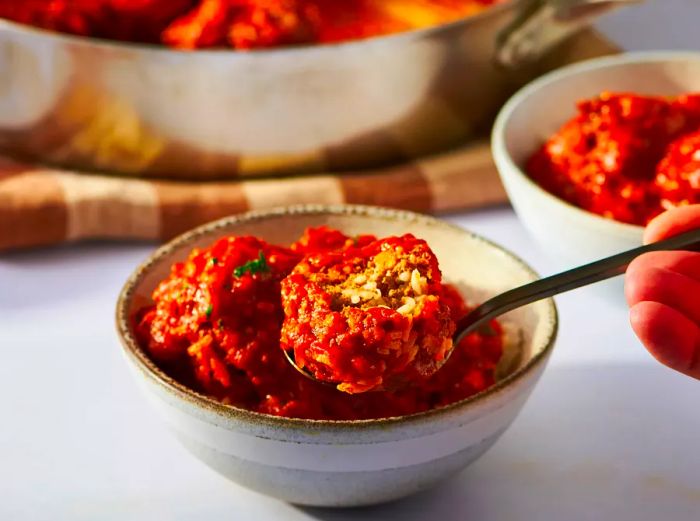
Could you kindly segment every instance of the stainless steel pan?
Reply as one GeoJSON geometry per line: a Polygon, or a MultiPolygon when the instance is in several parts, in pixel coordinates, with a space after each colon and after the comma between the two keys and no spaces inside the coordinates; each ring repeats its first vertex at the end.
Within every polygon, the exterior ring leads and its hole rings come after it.
{"type": "Polygon", "coordinates": [[[483,129],[513,87],[508,68],[536,58],[543,51],[599,13],[633,0],[528,0],[524,2],[505,2],[476,16],[438,27],[335,45],[321,45],[248,52],[222,51],[181,52],[163,48],[108,42],[63,35],[0,21],[0,151],[72,168],[129,174],[199,179],[337,169],[356,169],[442,149],[472,136],[483,129]]]}

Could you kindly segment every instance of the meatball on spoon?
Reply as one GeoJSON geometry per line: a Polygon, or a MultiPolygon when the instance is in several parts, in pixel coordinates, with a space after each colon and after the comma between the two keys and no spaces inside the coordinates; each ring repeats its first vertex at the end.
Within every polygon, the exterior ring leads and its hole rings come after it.
{"type": "MultiPolygon", "coordinates": [[[[687,250],[700,251],[700,228],[682,234],[608,257],[507,291],[486,301],[459,320],[452,338],[452,346],[445,356],[445,360],[451,354],[451,350],[468,335],[476,331],[493,319],[517,308],[575,289],[623,274],[632,260],[641,255],[653,251],[687,250]]],[[[296,362],[293,349],[285,349],[284,353],[290,363],[307,378],[344,390],[342,382],[318,378],[306,368],[296,362]]],[[[355,389],[350,392],[359,392],[381,390],[394,390],[401,385],[410,385],[411,378],[393,378],[390,384],[367,387],[367,389],[355,389]]]]}

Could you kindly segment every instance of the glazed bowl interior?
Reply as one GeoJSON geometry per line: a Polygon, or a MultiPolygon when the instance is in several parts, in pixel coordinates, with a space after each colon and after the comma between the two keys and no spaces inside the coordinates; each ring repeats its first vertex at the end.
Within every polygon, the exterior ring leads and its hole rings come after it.
{"type": "MultiPolygon", "coordinates": [[[[119,302],[117,312],[118,328],[128,352],[136,357],[144,369],[154,374],[164,385],[177,387],[192,395],[198,394],[185,388],[162,373],[148,358],[135,340],[129,319],[142,307],[151,303],[151,294],[157,284],[167,276],[173,263],[184,260],[193,248],[206,247],[219,238],[228,235],[253,235],[275,244],[288,245],[300,237],[307,227],[325,224],[351,235],[371,233],[380,237],[410,233],[426,240],[438,257],[445,281],[454,284],[470,304],[475,304],[503,291],[536,279],[538,275],[523,262],[505,249],[469,232],[439,220],[407,212],[347,205],[334,207],[306,206],[246,214],[240,217],[227,218],[193,230],[161,248],[143,265],[138,269],[126,285],[119,302]]],[[[507,330],[507,350],[498,369],[498,387],[544,358],[552,347],[557,327],[556,312],[552,300],[545,300],[511,312],[501,319],[507,330]]],[[[216,403],[217,407],[236,409],[200,396],[199,398],[216,403]]]]}

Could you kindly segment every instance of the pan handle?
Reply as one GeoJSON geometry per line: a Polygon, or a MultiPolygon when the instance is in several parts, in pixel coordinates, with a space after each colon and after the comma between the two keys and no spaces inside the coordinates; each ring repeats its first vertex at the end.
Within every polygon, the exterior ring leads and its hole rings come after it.
{"type": "Polygon", "coordinates": [[[513,21],[500,32],[497,38],[496,59],[502,66],[513,67],[533,61],[562,40],[590,23],[596,18],[619,7],[639,3],[644,0],[521,0],[517,7],[518,11],[513,21]]]}

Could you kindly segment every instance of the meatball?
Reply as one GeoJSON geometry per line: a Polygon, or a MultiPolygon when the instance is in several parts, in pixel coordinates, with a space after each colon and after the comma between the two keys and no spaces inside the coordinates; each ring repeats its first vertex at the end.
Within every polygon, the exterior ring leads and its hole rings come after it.
{"type": "Polygon", "coordinates": [[[658,165],[655,181],[655,188],[659,192],[662,204],[665,208],[700,203],[700,132],[694,132],[680,138],[670,145],[665,156],[658,165]]]}
{"type": "Polygon", "coordinates": [[[239,404],[248,402],[258,388],[266,389],[274,383],[275,375],[286,368],[287,363],[283,356],[269,356],[279,351],[279,334],[282,317],[279,283],[295,266],[300,257],[289,249],[270,245],[255,237],[228,237],[219,240],[208,249],[193,251],[185,262],[174,264],[169,277],[160,283],[153,294],[154,304],[139,318],[138,331],[147,349],[156,362],[167,365],[187,368],[181,376],[197,388],[224,401],[239,404]]]}
{"type": "Polygon", "coordinates": [[[599,97],[579,102],[577,115],[569,121],[556,133],[529,159],[526,168],[530,177],[546,190],[581,208],[619,221],[643,225],[661,211],[658,195],[654,188],[655,165],[663,158],[670,143],[698,125],[700,113],[698,97],[688,96],[672,100],[660,97],[604,92],[599,97]]]}
{"type": "Polygon", "coordinates": [[[437,371],[445,361],[451,350],[455,324],[448,305],[442,297],[442,280],[436,257],[425,242],[410,235],[373,241],[360,247],[308,255],[281,284],[282,300],[285,317],[281,333],[281,348],[293,351],[297,365],[308,370],[319,380],[336,383],[339,390],[350,393],[393,388],[410,381],[424,379],[437,371]]]}

